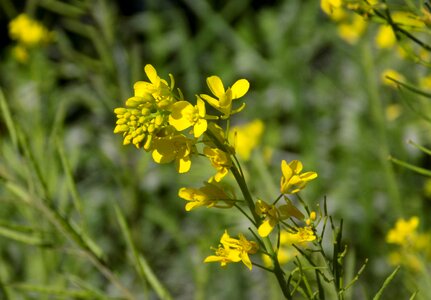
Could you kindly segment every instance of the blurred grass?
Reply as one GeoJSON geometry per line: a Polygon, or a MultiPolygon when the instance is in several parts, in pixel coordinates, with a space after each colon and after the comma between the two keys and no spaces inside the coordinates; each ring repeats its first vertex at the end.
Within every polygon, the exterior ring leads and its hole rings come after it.
{"type": "MultiPolygon", "coordinates": [[[[399,94],[380,84],[379,75],[384,68],[396,66],[413,82],[422,70],[404,62],[395,53],[378,51],[368,43],[373,38],[371,29],[360,45],[350,46],[337,38],[335,26],[322,14],[317,1],[190,1],[53,1],[2,1],[0,15],[4,33],[1,41],[0,84],[4,94],[1,104],[0,174],[2,179],[0,190],[0,290],[11,299],[78,298],[131,297],[128,292],[138,299],[155,299],[154,285],[137,264],[140,254],[174,299],[277,299],[280,295],[270,279],[258,270],[251,272],[240,266],[230,266],[225,270],[201,263],[225,227],[244,228],[236,213],[202,209],[185,214],[183,201],[177,198],[178,187],[185,185],[197,186],[212,172],[203,164],[197,162],[188,178],[175,175],[171,166],[156,166],[148,155],[131,147],[121,147],[121,138],[112,133],[115,120],[113,110],[131,95],[133,82],[144,79],[143,65],[152,63],[163,77],[171,72],[189,100],[194,94],[206,91],[205,78],[216,73],[227,83],[245,77],[252,83],[245,113],[235,118],[238,123],[257,118],[264,120],[266,128],[263,144],[246,167],[256,195],[263,198],[274,197],[270,192],[278,187],[281,159],[300,158],[308,170],[316,170],[321,177],[303,195],[312,206],[327,198],[329,208],[336,218],[344,218],[345,236],[356,258],[357,270],[367,257],[369,264],[360,282],[364,290],[377,291],[383,278],[392,271],[385,261],[387,247],[384,243],[384,234],[398,216],[417,214],[429,228],[430,199],[424,197],[422,189],[424,178],[392,164],[386,159],[389,155],[426,167],[430,164],[419,151],[405,142],[409,138],[422,145],[429,145],[429,125],[405,106],[397,120],[388,120],[384,112],[389,104],[402,102],[399,94]],[[55,40],[45,48],[32,49],[28,64],[18,63],[11,54],[12,41],[5,38],[7,22],[22,10],[31,14],[55,32],[55,40]],[[20,201],[20,193],[39,201],[37,205],[60,214],[52,220],[28,201],[20,201]],[[272,158],[264,158],[263,149],[272,148],[272,158]],[[101,270],[106,262],[115,279],[101,270]],[[268,175],[274,181],[273,187],[268,184],[268,175]],[[7,190],[8,184],[16,188],[7,190]]],[[[421,112],[429,112],[429,104],[421,102],[421,112]]],[[[401,294],[393,282],[393,295],[401,294]]]]}

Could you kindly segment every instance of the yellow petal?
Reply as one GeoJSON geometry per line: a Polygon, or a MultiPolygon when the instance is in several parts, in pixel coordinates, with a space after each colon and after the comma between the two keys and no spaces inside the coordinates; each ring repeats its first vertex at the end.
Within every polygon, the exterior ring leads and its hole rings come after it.
{"type": "Polygon", "coordinates": [[[223,84],[221,80],[218,76],[211,76],[207,78],[207,84],[214,96],[220,97],[225,94],[225,90],[223,84]]]}
{"type": "Polygon", "coordinates": [[[200,94],[200,97],[206,101],[212,106],[213,106],[213,107],[218,109],[219,105],[219,101],[216,99],[208,95],[204,94],[200,94]]]}
{"type": "Polygon", "coordinates": [[[303,167],[302,163],[298,160],[294,160],[289,163],[290,168],[297,174],[301,172],[303,168],[303,167]]]}
{"type": "Polygon", "coordinates": [[[147,64],[144,69],[146,74],[149,79],[151,83],[156,84],[158,84],[160,80],[155,69],[151,64],[147,64]]]}
{"type": "Polygon", "coordinates": [[[204,118],[206,114],[205,104],[203,100],[198,97],[197,102],[197,106],[200,118],[204,118]]]}
{"type": "Polygon", "coordinates": [[[191,167],[191,161],[189,157],[187,156],[188,157],[181,158],[176,160],[177,165],[177,169],[178,173],[185,173],[189,171],[191,167]]]}
{"type": "Polygon", "coordinates": [[[231,89],[232,91],[232,98],[235,99],[239,98],[245,95],[249,89],[250,84],[249,83],[246,79],[240,79],[234,83],[231,89]]]}
{"type": "Polygon", "coordinates": [[[262,237],[267,237],[272,231],[275,225],[276,224],[271,224],[270,219],[266,220],[259,226],[258,231],[259,235],[262,237]]]}
{"type": "Polygon", "coordinates": [[[247,253],[241,253],[241,259],[244,264],[251,270],[252,270],[252,264],[250,259],[247,253]]]}
{"type": "Polygon", "coordinates": [[[181,101],[174,103],[172,106],[172,112],[169,116],[169,122],[177,131],[181,131],[186,129],[193,125],[193,123],[188,120],[188,119],[184,117],[183,112],[188,109],[193,109],[193,105],[186,101],[181,101]]]}
{"type": "Polygon", "coordinates": [[[197,138],[201,136],[207,129],[207,120],[203,119],[199,119],[197,123],[195,124],[194,129],[194,136],[197,138]]]}

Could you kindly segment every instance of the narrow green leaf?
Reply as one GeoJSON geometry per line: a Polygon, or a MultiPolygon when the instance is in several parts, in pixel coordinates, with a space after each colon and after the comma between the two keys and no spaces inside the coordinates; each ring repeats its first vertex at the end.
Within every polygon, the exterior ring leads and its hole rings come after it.
{"type": "Polygon", "coordinates": [[[397,266],[393,272],[387,277],[382,286],[376,294],[373,299],[374,300],[379,300],[383,293],[383,292],[385,289],[395,277],[400,268],[400,266],[397,266]]]}
{"type": "Polygon", "coordinates": [[[427,169],[416,166],[403,161],[397,159],[392,157],[389,157],[389,161],[390,160],[394,163],[406,168],[423,175],[431,177],[431,171],[427,169]]]}
{"type": "Polygon", "coordinates": [[[160,299],[167,300],[171,300],[172,298],[168,291],[166,290],[156,276],[143,255],[139,254],[135,246],[125,219],[121,211],[117,205],[115,205],[115,210],[118,222],[130,252],[131,252],[133,261],[133,265],[135,266],[137,272],[142,279],[149,282],[152,287],[160,299]]]}
{"type": "Polygon", "coordinates": [[[32,234],[28,234],[15,230],[2,226],[0,226],[0,235],[29,245],[38,246],[45,246],[49,244],[47,241],[45,241],[39,237],[32,234]]]}
{"type": "Polygon", "coordinates": [[[60,297],[70,297],[74,299],[116,299],[111,297],[107,298],[101,298],[93,293],[88,291],[78,290],[74,290],[62,289],[55,287],[51,287],[40,285],[21,283],[10,284],[12,288],[23,291],[35,293],[42,294],[50,295],[60,297]]]}
{"type": "Polygon", "coordinates": [[[0,90],[0,108],[10,136],[13,144],[15,148],[18,148],[18,142],[16,130],[7,102],[1,89],[0,90]]]}

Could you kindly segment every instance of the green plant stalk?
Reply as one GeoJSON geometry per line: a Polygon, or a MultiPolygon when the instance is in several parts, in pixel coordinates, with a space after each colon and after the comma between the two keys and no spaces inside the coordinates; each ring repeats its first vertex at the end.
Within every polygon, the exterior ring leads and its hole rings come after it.
{"type": "Polygon", "coordinates": [[[384,171],[384,173],[387,189],[394,208],[398,215],[401,215],[402,209],[402,204],[392,164],[388,160],[387,158],[389,154],[388,143],[385,124],[383,107],[379,97],[377,82],[375,79],[376,70],[375,69],[370,45],[366,44],[362,47],[363,66],[366,79],[366,85],[368,88],[368,96],[370,101],[371,111],[374,123],[377,127],[377,132],[379,144],[378,147],[378,151],[380,163],[384,171]]]}

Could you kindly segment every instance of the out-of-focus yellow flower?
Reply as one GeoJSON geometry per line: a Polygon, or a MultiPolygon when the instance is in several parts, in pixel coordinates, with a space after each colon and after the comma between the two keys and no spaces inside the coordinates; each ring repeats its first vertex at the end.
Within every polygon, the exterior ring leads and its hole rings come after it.
{"type": "Polygon", "coordinates": [[[308,182],[314,179],[318,176],[316,172],[308,172],[302,173],[303,166],[301,162],[297,160],[293,160],[288,164],[284,159],[281,164],[282,175],[280,185],[280,189],[282,194],[294,194],[298,192],[304,188],[308,182]]]}
{"type": "Polygon", "coordinates": [[[192,154],[194,146],[194,140],[189,139],[183,135],[175,135],[162,138],[154,138],[152,150],[153,148],[152,156],[155,162],[163,164],[164,163],[169,163],[175,160],[177,172],[180,173],[185,173],[189,171],[191,166],[191,160],[190,155],[192,154]]]}
{"type": "Polygon", "coordinates": [[[175,103],[171,106],[171,113],[169,117],[169,122],[176,130],[181,131],[193,126],[193,131],[195,138],[200,137],[207,129],[207,121],[205,118],[206,113],[205,104],[202,99],[198,98],[196,107],[190,103],[186,101],[179,101],[175,103]]]}
{"type": "Polygon", "coordinates": [[[230,237],[226,230],[221,238],[219,247],[215,249],[215,255],[208,256],[203,262],[220,262],[222,267],[226,266],[229,263],[242,261],[251,271],[252,267],[252,263],[249,257],[249,254],[253,254],[257,252],[258,246],[256,242],[247,240],[243,234],[239,234],[239,239],[237,239],[230,237]]]}
{"type": "Polygon", "coordinates": [[[394,46],[396,42],[396,37],[394,32],[391,26],[389,25],[381,25],[378,30],[375,40],[376,44],[379,48],[385,49],[390,48],[394,46]]]}
{"type": "Polygon", "coordinates": [[[228,173],[232,165],[232,162],[228,154],[221,150],[217,148],[204,147],[204,155],[209,158],[210,161],[212,165],[217,171],[217,172],[213,177],[213,178],[216,182],[220,182],[222,178],[226,176],[228,173]]]}
{"type": "Polygon", "coordinates": [[[233,126],[229,134],[229,139],[234,146],[236,154],[244,160],[249,160],[252,150],[257,147],[260,141],[264,128],[264,123],[258,119],[240,126],[233,126]]]}
{"type": "Polygon", "coordinates": [[[398,25],[404,27],[409,27],[407,28],[412,29],[416,28],[419,29],[425,27],[425,24],[423,20],[416,15],[412,13],[404,11],[397,11],[391,13],[391,17],[393,22],[398,25]]]}
{"type": "Polygon", "coordinates": [[[367,24],[367,23],[361,15],[354,14],[350,22],[344,22],[338,25],[338,33],[341,38],[347,42],[351,44],[355,44],[363,34],[366,28],[367,24]]]}
{"type": "Polygon", "coordinates": [[[245,107],[245,103],[242,103],[241,106],[235,109],[232,109],[232,100],[240,98],[246,94],[249,88],[249,82],[245,79],[241,79],[236,81],[232,86],[225,90],[223,83],[218,76],[212,76],[207,78],[207,84],[211,91],[213,95],[217,97],[217,99],[211,96],[205,94],[201,94],[200,97],[206,101],[212,106],[219,111],[223,113],[222,119],[227,119],[231,115],[239,112],[245,107]]]}
{"type": "Polygon", "coordinates": [[[391,104],[386,107],[386,119],[389,121],[393,121],[395,120],[401,115],[402,111],[402,106],[399,104],[391,104]]]}
{"type": "Polygon", "coordinates": [[[406,220],[402,219],[398,219],[396,223],[394,228],[389,231],[386,237],[387,244],[388,243],[402,245],[406,244],[410,244],[416,236],[416,230],[419,224],[419,218],[415,216],[406,221],[406,220]]]}
{"type": "Polygon", "coordinates": [[[178,195],[182,198],[188,201],[185,207],[186,211],[190,211],[195,208],[203,206],[211,207],[224,208],[229,208],[234,205],[234,201],[232,201],[232,196],[227,193],[226,190],[215,182],[205,182],[203,187],[197,189],[193,188],[186,188],[184,187],[180,189],[178,195]],[[224,205],[217,204],[220,202],[224,202],[224,205]]]}
{"type": "Polygon", "coordinates": [[[327,14],[331,19],[335,21],[339,21],[343,19],[347,16],[347,14],[342,7],[342,0],[321,0],[320,3],[321,8],[325,14],[327,14]]]}
{"type": "Polygon", "coordinates": [[[386,70],[382,72],[381,77],[382,82],[386,85],[396,88],[398,87],[398,84],[392,80],[390,78],[394,79],[398,81],[403,82],[405,81],[405,77],[396,71],[392,69],[386,69],[386,70]]]}
{"type": "Polygon", "coordinates": [[[29,57],[29,54],[27,49],[21,45],[17,45],[12,48],[12,53],[15,59],[20,62],[23,63],[27,62],[29,57]]]}
{"type": "Polygon", "coordinates": [[[422,77],[419,82],[420,87],[425,90],[430,91],[431,91],[431,75],[427,75],[429,76],[422,77]]]}
{"type": "Polygon", "coordinates": [[[20,14],[14,19],[9,23],[9,34],[12,39],[26,46],[35,46],[49,41],[51,37],[51,33],[39,22],[31,18],[26,14],[20,14]]]}

